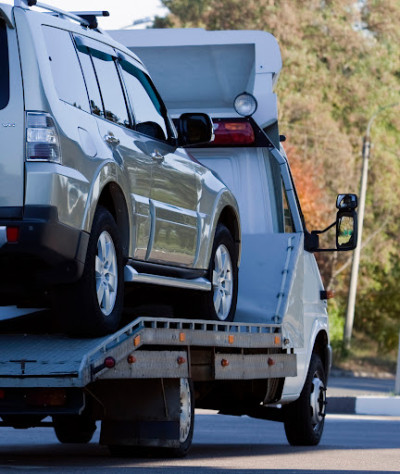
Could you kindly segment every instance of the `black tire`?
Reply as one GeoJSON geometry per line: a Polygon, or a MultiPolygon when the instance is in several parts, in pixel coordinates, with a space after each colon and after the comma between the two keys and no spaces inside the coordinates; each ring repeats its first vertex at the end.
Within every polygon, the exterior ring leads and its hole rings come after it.
{"type": "Polygon", "coordinates": [[[224,322],[233,321],[236,309],[238,289],[238,278],[237,257],[235,244],[232,236],[228,229],[222,224],[218,224],[215,235],[208,273],[208,277],[212,283],[212,290],[209,292],[203,292],[200,297],[201,318],[208,316],[209,319],[224,322]]]}
{"type": "Polygon", "coordinates": [[[63,290],[62,307],[60,309],[62,316],[61,324],[67,334],[74,337],[93,337],[102,336],[116,331],[119,326],[123,307],[124,287],[123,264],[122,250],[117,226],[111,213],[100,205],[95,214],[88,245],[83,275],[78,282],[63,290]],[[107,249],[104,255],[103,249],[107,249]],[[98,289],[103,288],[102,292],[98,289]]]}
{"type": "Polygon", "coordinates": [[[180,404],[181,408],[180,431],[179,447],[166,450],[166,454],[172,457],[184,457],[190,449],[192,442],[194,429],[195,409],[195,404],[193,383],[191,379],[180,378],[180,404]]]}
{"type": "Polygon", "coordinates": [[[299,398],[295,401],[283,407],[284,417],[284,426],[287,439],[290,444],[294,446],[313,446],[318,444],[322,436],[324,425],[326,409],[326,377],[323,365],[319,355],[314,352],[311,357],[309,368],[303,389],[299,398]]]}
{"type": "Polygon", "coordinates": [[[57,439],[62,443],[75,443],[84,444],[90,442],[96,429],[95,421],[83,415],[70,415],[68,416],[53,416],[53,426],[57,439]]]}

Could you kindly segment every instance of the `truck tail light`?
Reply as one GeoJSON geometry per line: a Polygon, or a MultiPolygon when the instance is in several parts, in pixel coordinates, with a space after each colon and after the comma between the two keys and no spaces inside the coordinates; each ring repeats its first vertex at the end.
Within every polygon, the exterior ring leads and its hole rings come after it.
{"type": "Polygon", "coordinates": [[[218,145],[249,145],[255,143],[255,136],[254,131],[250,123],[246,120],[239,119],[233,120],[219,120],[214,120],[214,129],[215,139],[209,146],[218,145]]]}
{"type": "Polygon", "coordinates": [[[11,243],[15,243],[18,242],[19,238],[19,229],[18,227],[8,226],[6,230],[6,232],[7,242],[11,243]]]}
{"type": "Polygon", "coordinates": [[[53,119],[49,114],[38,112],[27,112],[26,121],[26,161],[49,161],[59,163],[61,162],[61,152],[58,133],[53,119]]]}

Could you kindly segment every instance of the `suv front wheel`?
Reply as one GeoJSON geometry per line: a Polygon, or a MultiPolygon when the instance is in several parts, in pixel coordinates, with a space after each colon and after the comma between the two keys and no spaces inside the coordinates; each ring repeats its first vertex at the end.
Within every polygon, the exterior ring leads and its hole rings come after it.
{"type": "Polygon", "coordinates": [[[117,226],[113,217],[107,209],[99,206],[95,214],[88,246],[84,271],[82,276],[78,282],[63,290],[64,294],[62,313],[62,324],[66,332],[72,336],[87,336],[92,337],[101,336],[116,331],[120,322],[123,305],[124,284],[122,251],[117,226]]]}

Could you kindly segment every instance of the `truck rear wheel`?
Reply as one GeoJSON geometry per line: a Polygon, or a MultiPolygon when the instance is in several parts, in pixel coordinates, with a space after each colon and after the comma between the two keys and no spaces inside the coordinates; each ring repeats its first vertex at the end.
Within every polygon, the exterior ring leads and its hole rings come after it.
{"type": "Polygon", "coordinates": [[[70,415],[68,416],[53,416],[53,423],[54,429],[57,439],[62,443],[78,443],[82,444],[87,443],[91,440],[96,429],[96,425],[94,421],[86,416],[78,415],[70,415]]]}
{"type": "MultiPolygon", "coordinates": [[[[117,435],[129,433],[131,427],[126,425],[131,423],[133,428],[128,436],[129,443],[132,443],[131,439],[137,438],[135,444],[117,444],[121,439],[114,441],[114,444],[108,444],[110,452],[113,456],[122,457],[184,457],[188,452],[191,446],[192,442],[194,427],[195,408],[193,384],[191,379],[181,378],[179,381],[179,431],[173,439],[168,436],[164,439],[165,433],[160,432],[160,422],[144,420],[128,422],[122,422],[118,427],[117,435]],[[137,439],[138,433],[142,433],[151,434],[148,439],[137,439]],[[140,429],[137,431],[133,425],[135,422],[140,424],[140,429]],[[174,447],[169,446],[172,440],[174,447]]],[[[178,414],[174,413],[174,418],[178,414]]]]}
{"type": "Polygon", "coordinates": [[[284,406],[284,426],[287,439],[290,444],[294,446],[312,446],[318,444],[322,436],[326,411],[326,377],[323,365],[319,355],[314,352],[311,357],[309,368],[304,386],[300,396],[296,401],[284,406]]]}
{"type": "Polygon", "coordinates": [[[194,428],[194,407],[195,409],[193,384],[191,379],[181,378],[180,381],[180,424],[179,447],[170,449],[170,455],[177,457],[181,457],[185,456],[191,447],[194,428]]]}
{"type": "Polygon", "coordinates": [[[123,258],[118,229],[111,213],[100,205],[95,214],[88,245],[84,271],[82,276],[78,282],[64,289],[63,306],[60,310],[62,314],[62,325],[67,333],[72,336],[86,336],[93,337],[100,336],[117,331],[120,322],[123,305],[124,282],[123,271],[123,258]]]}
{"type": "Polygon", "coordinates": [[[220,321],[232,321],[235,313],[238,289],[238,276],[237,259],[235,245],[232,235],[224,225],[218,224],[215,235],[209,270],[209,277],[212,284],[212,290],[204,293],[201,297],[201,311],[213,320],[220,321]]]}

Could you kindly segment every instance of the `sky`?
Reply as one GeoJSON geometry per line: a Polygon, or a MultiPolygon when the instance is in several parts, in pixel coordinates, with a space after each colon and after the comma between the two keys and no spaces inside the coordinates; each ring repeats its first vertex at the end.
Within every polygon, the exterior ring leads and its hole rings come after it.
{"type": "MultiPolygon", "coordinates": [[[[106,10],[110,12],[110,17],[99,19],[99,26],[103,29],[117,29],[129,26],[135,21],[148,17],[161,16],[165,15],[167,11],[161,4],[161,0],[43,0],[41,3],[54,6],[69,11],[93,11],[106,10]]],[[[0,0],[4,3],[14,4],[14,0],[0,0]]]]}

